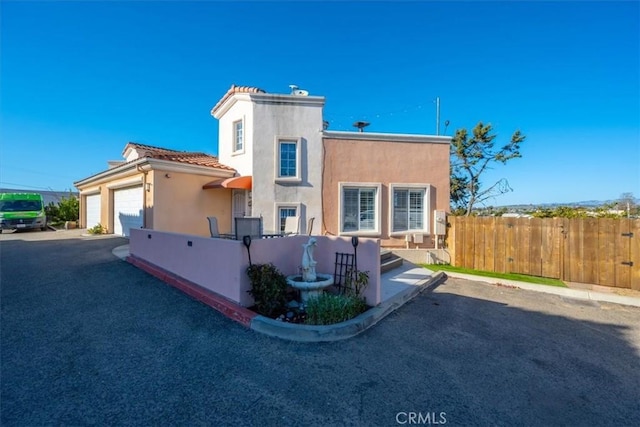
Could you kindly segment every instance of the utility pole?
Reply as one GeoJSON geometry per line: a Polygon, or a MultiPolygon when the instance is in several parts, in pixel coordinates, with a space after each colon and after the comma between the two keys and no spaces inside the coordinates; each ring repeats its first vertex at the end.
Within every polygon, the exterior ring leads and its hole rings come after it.
{"type": "Polygon", "coordinates": [[[436,135],[439,135],[440,133],[440,129],[439,131],[440,125],[440,98],[438,97],[436,97],[436,135]]]}

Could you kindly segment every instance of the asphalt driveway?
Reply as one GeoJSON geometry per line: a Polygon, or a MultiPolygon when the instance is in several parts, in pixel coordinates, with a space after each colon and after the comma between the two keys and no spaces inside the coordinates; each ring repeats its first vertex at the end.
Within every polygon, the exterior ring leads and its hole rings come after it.
{"type": "Polygon", "coordinates": [[[453,279],[416,298],[376,326],[350,340],[328,343],[293,343],[263,336],[247,329],[112,255],[111,250],[127,241],[120,238],[81,238],[77,232],[0,234],[1,336],[1,385],[0,406],[2,426],[76,425],[337,425],[391,426],[430,421],[450,425],[640,425],[640,308],[565,299],[556,296],[453,279]]]}

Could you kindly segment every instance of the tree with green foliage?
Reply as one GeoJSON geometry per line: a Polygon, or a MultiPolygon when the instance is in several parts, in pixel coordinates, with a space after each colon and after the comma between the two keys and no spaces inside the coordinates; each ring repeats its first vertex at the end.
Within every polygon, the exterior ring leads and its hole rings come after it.
{"type": "Polygon", "coordinates": [[[623,213],[615,208],[614,204],[604,204],[604,205],[592,208],[589,208],[581,206],[574,207],[566,206],[559,206],[552,208],[547,207],[538,209],[532,212],[531,215],[536,218],[608,218],[617,219],[626,217],[626,212],[623,213]]]}
{"type": "Polygon", "coordinates": [[[583,207],[578,207],[559,206],[552,208],[540,208],[530,214],[536,218],[588,218],[587,210],[583,207]]]}
{"type": "Polygon", "coordinates": [[[57,223],[67,221],[77,221],[79,217],[79,199],[70,193],[68,197],[62,197],[60,201],[56,204],[52,202],[45,206],[45,212],[49,223],[57,223]]]}
{"type": "Polygon", "coordinates": [[[70,194],[69,197],[62,197],[61,201],[58,203],[59,219],[63,221],[77,221],[79,217],[79,200],[75,196],[70,194]]]}
{"type": "Polygon", "coordinates": [[[453,211],[457,210],[464,210],[464,215],[469,216],[474,206],[492,197],[511,191],[507,179],[501,179],[487,188],[483,188],[481,178],[485,171],[495,162],[504,164],[511,159],[522,157],[520,151],[520,144],[527,138],[517,129],[513,134],[509,142],[499,148],[495,148],[495,139],[497,135],[493,133],[492,125],[479,122],[472,130],[471,135],[464,129],[458,129],[453,138],[450,151],[451,157],[451,188],[450,193],[453,211]]]}
{"type": "Polygon", "coordinates": [[[47,222],[53,222],[51,223],[58,221],[59,215],[59,210],[58,205],[53,202],[49,202],[49,204],[45,206],[44,210],[47,218],[47,222]]]}
{"type": "Polygon", "coordinates": [[[464,215],[466,212],[466,206],[469,200],[468,183],[468,179],[463,176],[458,176],[453,173],[453,168],[451,169],[450,184],[450,196],[452,205],[451,208],[451,213],[454,215],[464,215]]]}

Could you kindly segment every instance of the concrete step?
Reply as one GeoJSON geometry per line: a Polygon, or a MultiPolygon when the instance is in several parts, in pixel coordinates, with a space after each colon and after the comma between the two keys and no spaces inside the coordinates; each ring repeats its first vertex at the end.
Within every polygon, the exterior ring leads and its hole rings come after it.
{"type": "Polygon", "coordinates": [[[392,251],[387,249],[381,249],[380,251],[381,263],[386,261],[394,257],[394,255],[392,251]]]}
{"type": "Polygon", "coordinates": [[[386,250],[381,250],[381,274],[399,267],[403,265],[403,259],[397,256],[390,251],[386,250]]]}

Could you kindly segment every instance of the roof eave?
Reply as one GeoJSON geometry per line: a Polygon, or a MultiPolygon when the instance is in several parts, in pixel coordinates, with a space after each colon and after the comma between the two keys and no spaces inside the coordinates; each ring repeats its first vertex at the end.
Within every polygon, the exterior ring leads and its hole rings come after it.
{"type": "Polygon", "coordinates": [[[254,93],[253,93],[248,95],[250,96],[251,100],[259,104],[295,105],[318,106],[324,106],[325,102],[325,97],[321,96],[305,96],[285,94],[254,93]]]}
{"type": "Polygon", "coordinates": [[[180,173],[181,172],[215,177],[226,178],[233,177],[236,173],[235,169],[220,168],[211,166],[196,165],[182,162],[160,159],[148,158],[149,169],[180,173]]]}
{"type": "Polygon", "coordinates": [[[131,175],[134,170],[138,172],[147,172],[151,170],[159,170],[178,173],[188,173],[212,177],[227,178],[234,176],[236,171],[232,169],[220,168],[192,164],[174,161],[157,159],[144,157],[114,168],[103,171],[81,180],[74,182],[76,188],[84,187],[97,184],[131,175]]]}
{"type": "Polygon", "coordinates": [[[113,179],[125,176],[134,169],[138,169],[138,166],[146,162],[148,158],[140,158],[122,165],[114,167],[90,176],[81,180],[74,182],[74,186],[78,188],[106,181],[108,179],[113,179]]]}
{"type": "Polygon", "coordinates": [[[448,136],[413,134],[378,133],[370,132],[333,131],[325,130],[323,133],[323,138],[340,139],[377,141],[398,142],[424,143],[447,144],[451,143],[452,137],[448,136]]]}
{"type": "Polygon", "coordinates": [[[250,99],[249,93],[234,93],[229,96],[221,103],[213,107],[211,111],[211,114],[214,118],[219,119],[234,105],[239,101],[249,101],[250,99]]]}

